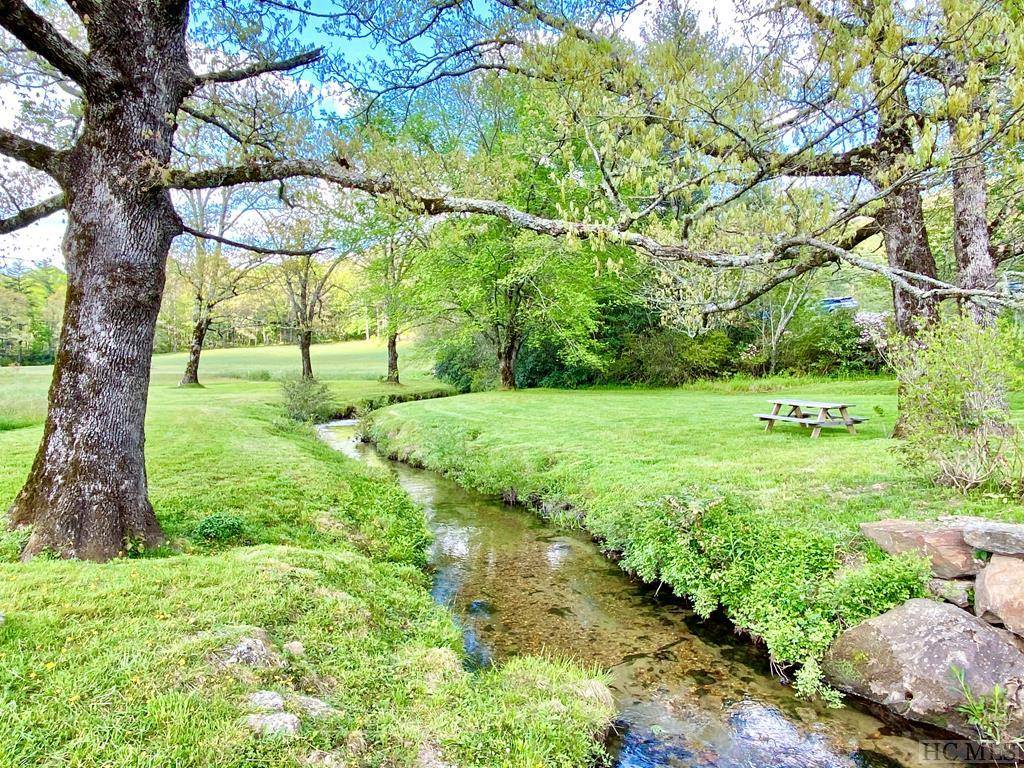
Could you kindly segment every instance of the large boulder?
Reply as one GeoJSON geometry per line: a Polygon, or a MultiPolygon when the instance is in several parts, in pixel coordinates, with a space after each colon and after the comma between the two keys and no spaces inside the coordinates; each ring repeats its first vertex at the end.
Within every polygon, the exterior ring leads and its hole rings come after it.
{"type": "Polygon", "coordinates": [[[960,517],[936,521],[916,521],[897,519],[860,523],[861,532],[889,554],[900,554],[910,552],[921,554],[931,561],[933,574],[939,578],[948,579],[977,574],[985,563],[975,557],[974,548],[965,542],[963,535],[967,523],[960,517]]]}
{"type": "MultiPolygon", "coordinates": [[[[966,685],[975,696],[988,694],[997,685],[1003,686],[1015,697],[1024,677],[1024,654],[1001,632],[980,619],[950,604],[927,599],[912,599],[900,606],[843,632],[835,642],[824,662],[824,669],[831,682],[840,689],[884,706],[895,713],[909,719],[938,726],[970,738],[977,738],[978,733],[958,709],[965,699],[954,673],[955,668],[963,671],[966,685]]],[[[1024,734],[1024,713],[1015,707],[1007,734],[1024,734]]]]}
{"type": "Polygon", "coordinates": [[[994,555],[986,566],[978,576],[975,583],[975,614],[990,622],[1001,624],[1014,633],[1024,634],[1024,559],[1002,555],[994,555]]]}
{"type": "Polygon", "coordinates": [[[1024,555],[1024,525],[1003,523],[981,519],[971,519],[965,526],[963,534],[965,542],[976,549],[999,554],[1018,555],[1024,555]]]}

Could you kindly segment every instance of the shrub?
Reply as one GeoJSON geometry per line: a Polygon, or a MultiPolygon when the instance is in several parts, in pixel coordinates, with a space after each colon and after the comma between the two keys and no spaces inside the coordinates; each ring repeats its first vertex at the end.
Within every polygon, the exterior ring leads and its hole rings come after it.
{"type": "Polygon", "coordinates": [[[228,513],[218,512],[208,516],[198,523],[194,531],[194,537],[199,540],[214,543],[226,543],[240,540],[245,535],[245,522],[239,517],[228,513]]]}
{"type": "Polygon", "coordinates": [[[857,315],[847,309],[825,312],[815,309],[806,311],[795,320],[789,340],[783,347],[781,355],[784,367],[798,373],[829,375],[877,371],[885,365],[879,352],[876,339],[872,335],[873,330],[881,321],[875,316],[864,313],[857,315]]]}
{"type": "Polygon", "coordinates": [[[273,377],[270,371],[265,369],[253,369],[245,372],[244,377],[246,380],[253,381],[271,381],[273,377]]]}
{"type": "Polygon", "coordinates": [[[627,340],[620,356],[609,368],[609,379],[616,381],[661,386],[675,386],[699,379],[716,377],[734,371],[738,354],[730,337],[723,331],[718,330],[692,337],[679,330],[664,328],[646,334],[636,335],[627,340]]]}
{"type": "Polygon", "coordinates": [[[327,385],[314,379],[307,379],[300,377],[288,377],[281,380],[284,411],[288,417],[296,421],[307,422],[323,422],[331,419],[336,411],[333,395],[327,385]]]}
{"type": "Polygon", "coordinates": [[[900,448],[909,466],[925,468],[937,483],[965,491],[990,483],[1020,494],[1024,486],[1022,453],[1019,438],[1011,422],[1007,399],[1008,388],[1017,372],[1015,361],[1020,359],[1021,340],[1018,331],[1010,325],[986,328],[965,317],[944,319],[910,339],[894,340],[891,352],[901,394],[900,448]]]}
{"type": "Polygon", "coordinates": [[[496,388],[498,381],[496,357],[480,340],[472,337],[463,337],[447,341],[440,347],[437,354],[434,373],[439,380],[449,384],[462,393],[496,388]]]}

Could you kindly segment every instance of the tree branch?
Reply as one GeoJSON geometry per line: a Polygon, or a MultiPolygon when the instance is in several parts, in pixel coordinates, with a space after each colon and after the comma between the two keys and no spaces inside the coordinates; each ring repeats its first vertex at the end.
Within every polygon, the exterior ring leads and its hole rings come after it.
{"type": "Polygon", "coordinates": [[[59,163],[62,153],[44,144],[20,136],[3,128],[0,128],[0,153],[24,163],[31,167],[55,176],[59,173],[59,163]]]}
{"type": "MultiPolygon", "coordinates": [[[[195,77],[194,85],[198,87],[210,83],[237,82],[264,74],[275,72],[284,72],[316,62],[323,56],[323,50],[319,48],[282,60],[257,62],[246,66],[201,74],[195,77]]],[[[0,0],[1,4],[6,0],[0,0]]]]}
{"type": "Polygon", "coordinates": [[[29,225],[50,215],[64,208],[64,194],[58,194],[39,203],[21,210],[11,216],[0,220],[0,234],[8,234],[29,225]]]}
{"type": "Polygon", "coordinates": [[[201,231],[184,224],[182,226],[183,231],[197,238],[211,240],[226,245],[266,255],[301,256],[310,256],[333,249],[329,246],[320,247],[313,249],[296,250],[279,248],[269,248],[237,241],[218,235],[201,231]]]}
{"type": "Polygon", "coordinates": [[[76,47],[62,35],[45,19],[20,0],[0,0],[0,25],[14,36],[31,51],[41,57],[67,77],[84,87],[87,79],[87,66],[85,54],[76,47]]]}

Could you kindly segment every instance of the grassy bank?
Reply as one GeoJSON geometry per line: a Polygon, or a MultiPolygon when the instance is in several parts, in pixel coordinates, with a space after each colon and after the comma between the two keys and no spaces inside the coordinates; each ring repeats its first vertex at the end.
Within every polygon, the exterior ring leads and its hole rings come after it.
{"type": "MultiPolygon", "coordinates": [[[[38,559],[28,564],[15,563],[22,533],[0,533],[0,739],[0,766],[298,766],[319,749],[349,766],[405,766],[435,757],[458,765],[577,766],[594,757],[593,735],[610,713],[581,694],[592,674],[569,665],[528,658],[477,675],[464,672],[460,663],[461,635],[448,612],[432,603],[421,567],[428,535],[422,515],[393,482],[319,444],[309,428],[284,423],[278,415],[276,382],[250,381],[241,366],[235,379],[208,376],[205,389],[177,389],[170,374],[154,376],[147,422],[147,459],[152,501],[170,542],[166,552],[102,565],[38,559]],[[283,693],[292,712],[297,694],[319,697],[334,709],[326,718],[303,716],[300,734],[292,738],[257,737],[244,725],[248,694],[265,688],[283,693]],[[282,665],[256,670],[222,664],[225,650],[264,629],[282,665]],[[297,639],[305,648],[299,657],[284,652],[283,645],[297,639]]],[[[9,504],[24,478],[41,434],[42,409],[35,407],[47,383],[46,371],[0,369],[0,412],[8,413],[8,403],[22,402],[21,425],[0,430],[0,505],[9,504]]],[[[436,386],[425,378],[400,391],[373,381],[329,381],[341,404],[396,392],[413,393],[436,386]]],[[[264,369],[259,350],[247,350],[256,371],[264,369]]],[[[338,349],[338,371],[345,369],[345,348],[338,349]]]]}
{"type": "Polygon", "coordinates": [[[817,660],[839,630],[922,592],[926,568],[914,558],[888,558],[858,535],[858,522],[891,516],[924,517],[953,513],[978,514],[1007,519],[1024,519],[1020,507],[992,494],[964,498],[933,488],[901,466],[888,436],[897,412],[893,382],[880,379],[854,382],[730,383],[676,390],[531,391],[486,393],[395,406],[373,414],[367,432],[385,452],[446,473],[462,483],[493,494],[513,494],[527,502],[569,506],[627,569],[648,581],[661,581],[688,598],[703,615],[722,607],[738,626],[762,638],[777,661],[804,663],[797,683],[810,692],[818,686],[817,660]],[[767,435],[752,414],[764,412],[767,391],[806,398],[853,400],[858,414],[870,417],[855,436],[829,430],[817,441],[799,428],[783,425],[767,435]]]}

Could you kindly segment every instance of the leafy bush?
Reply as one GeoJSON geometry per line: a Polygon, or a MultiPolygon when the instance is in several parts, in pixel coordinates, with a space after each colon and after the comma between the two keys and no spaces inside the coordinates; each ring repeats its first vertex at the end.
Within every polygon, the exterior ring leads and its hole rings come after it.
{"type": "Polygon", "coordinates": [[[600,375],[600,368],[577,362],[566,362],[564,353],[554,341],[546,339],[534,344],[526,343],[517,360],[516,371],[517,387],[577,388],[595,383],[600,375]]]}
{"type": "Polygon", "coordinates": [[[1020,495],[1024,489],[1024,457],[1018,436],[1011,422],[1007,399],[1008,390],[1018,372],[1016,362],[1021,359],[1022,338],[1014,325],[984,328],[965,316],[942,320],[913,339],[895,340],[892,346],[892,359],[902,395],[900,433],[905,438],[900,446],[909,466],[925,468],[937,483],[966,491],[990,483],[1020,495]]]}
{"type": "Polygon", "coordinates": [[[300,377],[288,377],[281,380],[284,411],[288,417],[296,421],[307,422],[321,422],[330,420],[337,409],[331,390],[323,383],[314,379],[307,379],[300,377]]]}
{"type": "Polygon", "coordinates": [[[461,337],[446,341],[439,349],[436,358],[434,373],[438,379],[455,387],[459,393],[497,388],[498,380],[496,357],[480,340],[472,337],[461,337]]]}
{"type": "Polygon", "coordinates": [[[239,517],[228,513],[218,512],[210,515],[199,522],[194,531],[194,537],[199,540],[214,543],[226,543],[239,540],[245,536],[245,522],[239,517]]]}
{"type": "Polygon", "coordinates": [[[804,312],[795,319],[788,341],[782,346],[781,355],[784,367],[794,372],[822,375],[830,375],[880,370],[885,365],[869,328],[857,323],[857,315],[848,310],[824,312],[815,309],[804,312]]]}
{"type": "Polygon", "coordinates": [[[627,340],[620,356],[610,367],[608,377],[613,381],[661,386],[675,386],[699,379],[716,377],[734,371],[738,355],[733,342],[725,331],[718,330],[694,337],[678,330],[662,328],[647,334],[636,335],[627,340]]]}
{"type": "Polygon", "coordinates": [[[253,381],[271,381],[273,377],[271,371],[264,369],[253,369],[245,372],[244,376],[246,380],[253,381]]]}

